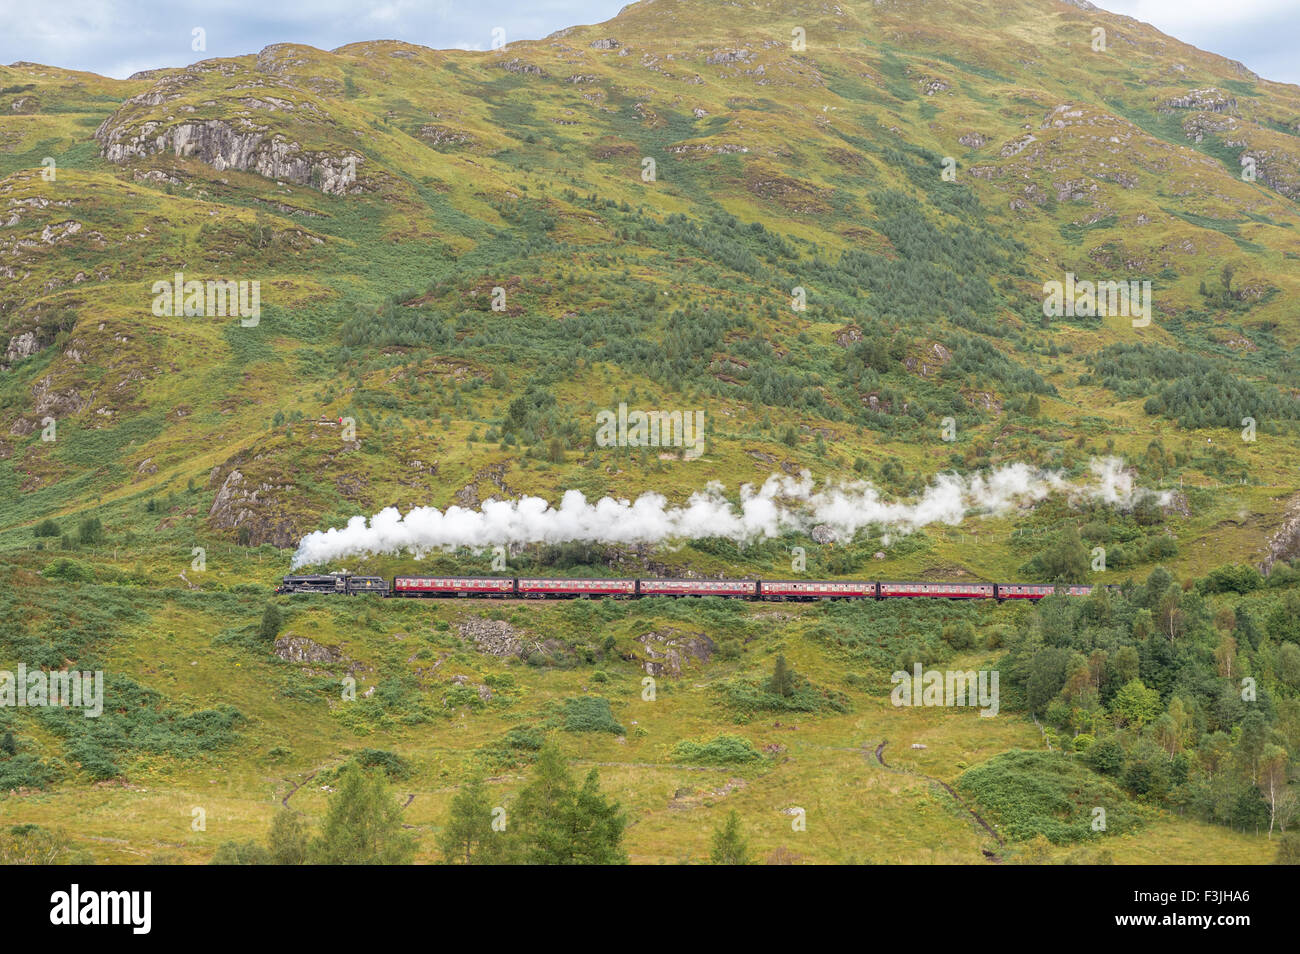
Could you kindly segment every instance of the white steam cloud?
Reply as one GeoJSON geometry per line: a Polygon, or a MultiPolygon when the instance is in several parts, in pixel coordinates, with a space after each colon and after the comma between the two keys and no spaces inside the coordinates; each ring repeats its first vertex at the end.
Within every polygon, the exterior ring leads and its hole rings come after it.
{"type": "Polygon", "coordinates": [[[758,488],[748,484],[741,487],[739,505],[726,498],[723,485],[713,482],[679,506],[670,505],[663,495],[650,491],[631,501],[606,497],[592,503],[578,490],[567,490],[557,508],[538,497],[483,502],[480,509],[419,507],[402,516],[396,508],[386,508],[369,519],[355,515],[345,527],[310,533],[301,540],[292,567],[327,563],[346,557],[409,552],[418,557],[432,550],[465,547],[476,550],[500,545],[573,542],[635,544],[721,538],[744,542],[825,525],[845,540],[871,525],[905,533],[933,524],[959,525],[968,515],[1001,515],[1059,494],[1127,508],[1149,494],[1166,504],[1169,495],[1135,487],[1133,476],[1116,457],[1091,461],[1091,479],[1070,482],[1060,473],[1016,463],[969,477],[939,474],[919,497],[910,501],[887,502],[876,487],[867,482],[829,483],[819,490],[807,470],[797,478],[773,474],[758,488]]]}

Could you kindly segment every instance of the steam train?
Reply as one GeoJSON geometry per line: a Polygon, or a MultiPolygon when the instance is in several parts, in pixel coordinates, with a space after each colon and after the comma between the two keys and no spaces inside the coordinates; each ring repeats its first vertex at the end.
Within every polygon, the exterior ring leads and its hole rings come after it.
{"type": "Polygon", "coordinates": [[[679,597],[717,597],[752,600],[781,601],[906,598],[989,599],[1001,601],[1012,599],[1038,600],[1057,592],[1069,596],[1088,596],[1094,588],[1090,585],[1061,584],[897,582],[877,581],[650,579],[640,578],[602,579],[501,577],[427,577],[397,576],[390,583],[381,577],[328,574],[284,576],[276,594],[321,593],[407,598],[568,599],[612,598],[627,599],[656,596],[679,597]]]}

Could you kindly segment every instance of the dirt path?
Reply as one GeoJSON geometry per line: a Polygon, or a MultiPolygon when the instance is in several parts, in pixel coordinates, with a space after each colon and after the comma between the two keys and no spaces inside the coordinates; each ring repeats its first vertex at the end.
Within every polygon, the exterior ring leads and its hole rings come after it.
{"type": "Polygon", "coordinates": [[[728,770],[729,766],[725,765],[699,766],[669,763],[600,761],[582,759],[571,759],[570,764],[577,766],[583,766],[677,770],[703,772],[728,770]]]}
{"type": "MultiPolygon", "coordinates": [[[[998,832],[945,781],[936,777],[913,771],[891,767],[884,761],[884,750],[888,740],[882,740],[875,749],[875,756],[880,766],[891,772],[922,778],[943,788],[965,812],[995,840],[1000,849],[1005,847],[1005,842],[998,832]]],[[[1001,863],[1001,858],[994,852],[982,849],[983,856],[995,863],[1001,863]]]]}
{"type": "Polygon", "coordinates": [[[302,785],[311,780],[318,772],[313,771],[300,782],[289,781],[292,787],[288,793],[284,796],[281,802],[282,806],[287,808],[290,799],[302,785]]]}

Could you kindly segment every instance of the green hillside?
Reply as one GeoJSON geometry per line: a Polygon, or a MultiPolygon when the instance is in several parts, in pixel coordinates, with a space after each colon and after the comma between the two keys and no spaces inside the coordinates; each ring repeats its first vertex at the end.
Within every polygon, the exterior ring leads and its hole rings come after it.
{"type": "MultiPolygon", "coordinates": [[[[262,837],[281,798],[319,818],[326,800],[317,777],[363,749],[397,753],[425,861],[457,784],[477,765],[508,795],[527,773],[517,731],[552,733],[580,768],[594,763],[631,818],[625,845],[633,862],[701,861],[726,811],[738,808],[760,853],[825,862],[1059,860],[1096,845],[1000,843],[972,819],[981,812],[1026,827],[1005,800],[1007,772],[1041,779],[1045,798],[1080,772],[1128,823],[1103,848],[1114,861],[1270,861],[1277,850],[1256,805],[1265,750],[1280,745],[1291,777],[1300,753],[1300,591],[1291,562],[1300,556],[1300,91],[1080,0],[760,2],[641,0],[609,21],[486,52],[438,51],[386,39],[324,51],[292,44],[116,80],[25,62],[0,69],[0,666],[104,668],[110,703],[102,720],[0,709],[16,751],[0,762],[1,818],[62,828],[101,861],[207,860],[222,842],[262,837]],[[889,501],[915,501],[938,477],[1028,464],[1079,482],[1105,457],[1121,458],[1137,485],[1166,495],[1120,506],[1066,496],[906,532],[878,525],[849,540],[793,531],[779,538],[602,545],[561,541],[508,548],[513,574],[787,576],[799,546],[811,577],[1131,583],[1113,606],[754,606],[397,604],[272,597],[302,536],[392,507],[476,508],[491,498],[662,495],[678,506],[716,480],[730,497],[774,474],[873,483],[889,501]],[[914,662],[1003,670],[1003,714],[891,707],[889,673],[914,662]],[[596,415],[620,406],[704,411],[705,452],[599,446],[596,415]],[[1045,282],[1151,282],[1151,316],[1044,315],[1045,282]],[[781,654],[834,706],[796,712],[745,709],[781,654]],[[197,282],[259,283],[257,314],[199,308],[157,299],[178,277],[197,282]],[[685,761],[717,736],[741,733],[763,758],[726,767],[685,761]],[[568,700],[607,697],[618,733],[567,731],[568,700]],[[313,660],[258,633],[273,599],[313,660]],[[1229,698],[1243,675],[1259,682],[1263,728],[1229,698]],[[1158,711],[1126,718],[1132,680],[1158,692],[1158,711]],[[989,758],[1048,746],[1070,753],[1069,771],[1033,759],[989,758]],[[1229,786],[1211,759],[1221,735],[1240,769],[1229,786]],[[372,695],[341,703],[337,681],[350,673],[372,695]],[[1087,749],[1110,740],[1120,755],[1089,763],[1087,749]],[[791,830],[792,806],[807,810],[808,831],[791,830]],[[192,807],[206,808],[207,831],[190,830],[192,807]],[[645,675],[658,679],[658,700],[641,701],[645,675]]],[[[415,567],[412,553],[354,554],[315,568],[393,575],[415,567]]],[[[427,553],[429,572],[491,572],[491,550],[427,553]]],[[[1077,804],[1057,827],[1081,832],[1077,804]]]]}

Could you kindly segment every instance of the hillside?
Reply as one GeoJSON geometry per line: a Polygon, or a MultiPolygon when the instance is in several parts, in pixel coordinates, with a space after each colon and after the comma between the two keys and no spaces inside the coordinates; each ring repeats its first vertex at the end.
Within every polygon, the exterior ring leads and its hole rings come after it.
{"type": "MultiPolygon", "coordinates": [[[[608,21],[485,52],[434,50],[385,39],[325,51],[288,44],[117,80],[26,62],[0,68],[0,566],[12,619],[0,639],[0,662],[104,661],[160,723],[96,768],[73,737],[44,723],[14,722],[49,770],[49,786],[3,811],[43,824],[83,812],[137,859],[174,847],[198,861],[230,833],[185,840],[192,799],[213,784],[239,838],[262,830],[271,797],[359,745],[398,751],[414,765],[416,824],[435,824],[463,761],[516,725],[553,724],[566,699],[594,691],[592,666],[634,700],[647,636],[687,624],[670,610],[500,612],[537,640],[510,663],[484,658],[462,629],[478,609],[285,604],[289,631],[341,650],[322,672],[335,677],[354,661],[379,690],[362,717],[339,712],[321,672],[305,674],[255,641],[256,621],[303,537],[391,507],[479,508],[490,499],[663,495],[674,506],[719,481],[728,500],[774,475],[871,484],[890,505],[911,506],[950,471],[967,479],[1020,466],[1081,486],[1099,460],[1118,458],[1140,493],[1113,500],[1054,492],[953,520],[880,521],[852,538],[806,527],[760,539],[510,541],[511,571],[785,576],[798,546],[813,577],[1141,582],[1160,566],[1188,583],[1227,563],[1285,569],[1277,590],[1240,596],[1263,620],[1283,601],[1287,561],[1300,555],[1300,233],[1300,91],[1081,0],[760,2],[641,0],[608,21]],[[620,407],[703,412],[704,451],[600,446],[597,415],[620,407]],[[1150,282],[1150,316],[1044,313],[1045,283],[1150,282]],[[520,706],[444,703],[452,675],[482,686],[485,675],[513,675],[520,706]],[[233,282],[226,308],[158,296],[176,281],[233,282]],[[149,819],[175,814],[176,837],[152,837],[149,819]],[[437,717],[435,742],[411,727],[437,717]]],[[[755,813],[801,786],[828,809],[911,824],[900,792],[926,820],[906,838],[908,859],[888,856],[887,840],[800,848],[812,860],[979,860],[980,836],[921,776],[890,776],[868,758],[879,740],[931,739],[918,771],[948,781],[987,756],[1042,743],[1024,708],[989,728],[962,715],[896,711],[883,701],[903,635],[953,651],[944,629],[967,617],[977,627],[976,662],[1000,659],[1003,635],[1038,625],[1012,607],[942,610],[915,635],[903,610],[871,609],[878,657],[825,632],[822,608],[795,607],[777,621],[755,606],[699,624],[710,641],[735,640],[735,654],[701,664],[700,683],[589,750],[640,814],[634,860],[677,861],[707,841],[677,803],[698,773],[672,761],[673,745],[735,725],[713,698],[725,682],[766,671],[777,652],[854,703],[787,741],[779,724],[755,737],[774,761],[743,779],[755,813]],[[878,804],[843,780],[866,764],[878,804]]],[[[1259,859],[1273,850],[1254,836],[1164,815],[1149,823],[1196,858],[1204,837],[1231,860],[1259,859]]],[[[391,575],[413,566],[413,553],[344,552],[316,567],[391,575]]],[[[421,565],[447,572],[488,572],[491,550],[428,551],[421,565]]],[[[1198,660],[1214,658],[1216,611],[1236,612],[1237,598],[1218,593],[1186,613],[1206,626],[1198,660]]],[[[1155,590],[1116,615],[1117,628],[1160,606],[1155,590]]],[[[1142,860],[1152,841],[1127,833],[1115,860],[1142,860]]],[[[1268,636],[1279,646],[1299,638],[1282,623],[1268,636]]],[[[730,784],[716,768],[701,792],[730,784]]]]}

